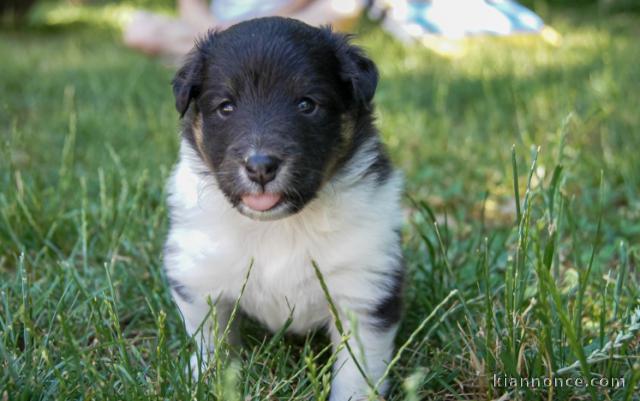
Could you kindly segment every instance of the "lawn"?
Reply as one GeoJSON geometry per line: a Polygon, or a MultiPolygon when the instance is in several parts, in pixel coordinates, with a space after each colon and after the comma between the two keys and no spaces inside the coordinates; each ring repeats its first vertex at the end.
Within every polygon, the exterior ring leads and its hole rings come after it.
{"type": "MultiPolygon", "coordinates": [[[[575,10],[544,8],[539,11],[562,36],[554,46],[538,38],[480,39],[467,43],[456,57],[444,57],[422,47],[400,45],[372,22],[360,22],[358,40],[380,67],[381,80],[376,97],[378,123],[395,162],[406,174],[404,247],[409,269],[404,318],[397,341],[399,353],[389,373],[393,384],[388,400],[640,400],[640,67],[640,14],[601,14],[594,8],[575,10]],[[610,386],[519,388],[496,387],[496,378],[607,378],[610,386]]],[[[178,126],[169,84],[173,69],[123,47],[118,24],[131,6],[48,6],[36,14],[28,27],[0,29],[0,400],[111,399],[323,400],[330,376],[328,340],[318,332],[301,338],[266,333],[256,322],[243,322],[244,349],[234,357],[223,344],[211,370],[194,383],[183,373],[194,345],[184,332],[179,313],[171,301],[161,267],[161,249],[167,226],[164,183],[177,156],[178,126]]]]}

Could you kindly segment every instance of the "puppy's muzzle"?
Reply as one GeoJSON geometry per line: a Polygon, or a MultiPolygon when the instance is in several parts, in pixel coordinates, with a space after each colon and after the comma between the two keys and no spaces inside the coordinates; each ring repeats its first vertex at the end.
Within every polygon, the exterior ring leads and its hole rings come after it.
{"type": "Polygon", "coordinates": [[[258,153],[247,158],[245,162],[245,168],[247,176],[250,180],[264,187],[268,183],[274,180],[277,174],[282,161],[281,159],[271,155],[262,153],[258,153]]]}

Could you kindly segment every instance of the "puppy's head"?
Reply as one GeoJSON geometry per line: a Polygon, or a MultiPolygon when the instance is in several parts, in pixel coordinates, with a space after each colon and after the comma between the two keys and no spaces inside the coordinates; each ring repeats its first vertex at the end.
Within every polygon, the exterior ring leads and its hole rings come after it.
{"type": "Polygon", "coordinates": [[[245,215],[255,219],[266,220],[281,218],[301,210],[336,171],[354,141],[353,127],[362,116],[369,116],[378,76],[375,66],[360,49],[348,43],[348,37],[331,32],[328,28],[314,28],[296,20],[274,17],[243,22],[221,32],[211,32],[198,43],[172,81],[177,111],[184,117],[183,134],[205,164],[232,205],[245,215]]]}

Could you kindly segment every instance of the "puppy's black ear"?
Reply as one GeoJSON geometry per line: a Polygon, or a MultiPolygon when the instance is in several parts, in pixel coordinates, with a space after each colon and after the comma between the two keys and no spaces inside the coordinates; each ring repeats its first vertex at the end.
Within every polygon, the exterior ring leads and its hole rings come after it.
{"type": "Polygon", "coordinates": [[[186,112],[192,99],[198,96],[202,83],[205,54],[207,53],[207,48],[211,46],[214,36],[214,32],[210,32],[201,40],[197,41],[195,47],[187,56],[184,63],[172,80],[172,84],[176,108],[182,118],[186,112]]]}
{"type": "Polygon", "coordinates": [[[352,36],[335,33],[332,34],[337,43],[336,55],[340,64],[340,76],[346,82],[350,83],[352,96],[355,101],[366,107],[370,105],[375,93],[378,81],[378,71],[373,61],[367,57],[362,49],[350,43],[352,36]]]}
{"type": "Polygon", "coordinates": [[[173,78],[172,84],[176,108],[182,118],[186,112],[192,99],[197,96],[200,88],[202,64],[202,58],[199,49],[196,48],[188,55],[186,61],[173,78]]]}

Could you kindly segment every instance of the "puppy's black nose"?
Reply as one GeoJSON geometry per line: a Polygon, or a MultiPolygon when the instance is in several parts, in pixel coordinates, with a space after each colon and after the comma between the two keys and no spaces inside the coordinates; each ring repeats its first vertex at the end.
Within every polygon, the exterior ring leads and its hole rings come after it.
{"type": "Polygon", "coordinates": [[[281,160],[273,156],[262,154],[256,154],[249,157],[246,162],[245,167],[248,177],[253,181],[262,185],[266,184],[274,179],[277,173],[278,168],[281,162],[281,160]]]}

